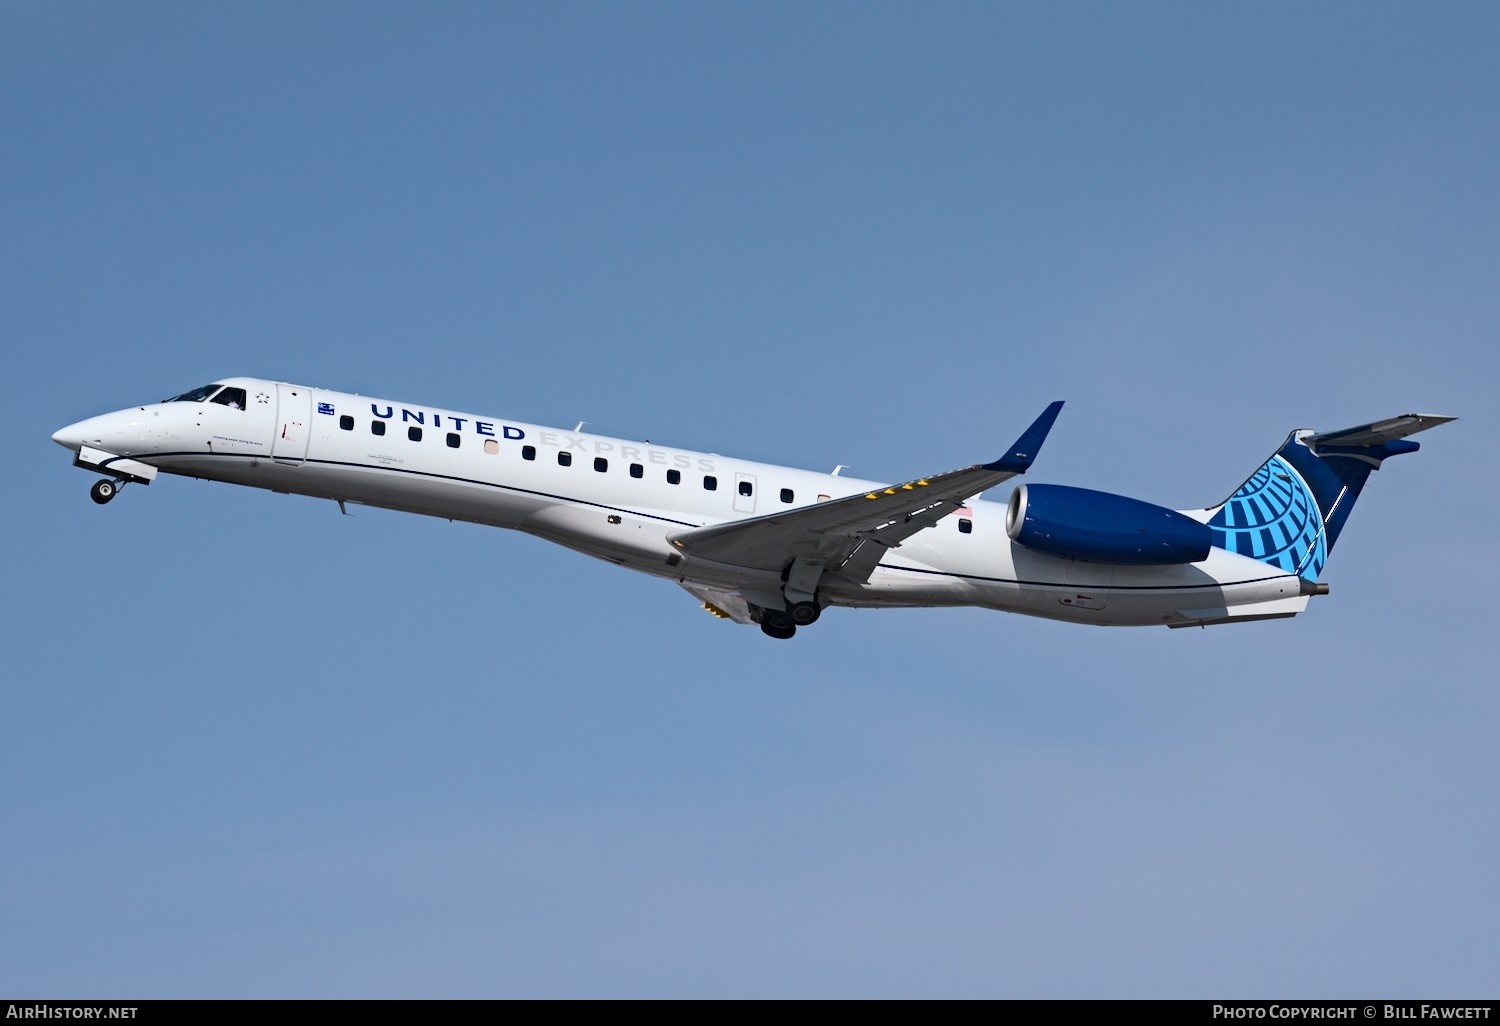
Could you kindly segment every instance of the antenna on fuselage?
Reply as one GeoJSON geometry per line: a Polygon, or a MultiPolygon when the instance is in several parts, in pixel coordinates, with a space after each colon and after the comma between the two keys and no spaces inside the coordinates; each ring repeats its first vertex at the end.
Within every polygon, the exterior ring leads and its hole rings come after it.
{"type": "Polygon", "coordinates": [[[831,473],[831,476],[837,476],[840,474],[841,470],[846,468],[846,465],[840,464],[835,467],[831,473]]]}
{"type": "Polygon", "coordinates": [[[574,429],[575,433],[581,432],[583,428],[588,422],[580,420],[574,429]]]}

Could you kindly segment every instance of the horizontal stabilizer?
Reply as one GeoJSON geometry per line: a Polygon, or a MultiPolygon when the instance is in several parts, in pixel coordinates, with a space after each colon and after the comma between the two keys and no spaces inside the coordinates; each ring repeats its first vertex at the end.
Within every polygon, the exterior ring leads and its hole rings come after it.
{"type": "Polygon", "coordinates": [[[1407,414],[1357,427],[1313,435],[1307,440],[1315,446],[1327,445],[1340,446],[1376,446],[1458,419],[1454,416],[1407,414]]]}

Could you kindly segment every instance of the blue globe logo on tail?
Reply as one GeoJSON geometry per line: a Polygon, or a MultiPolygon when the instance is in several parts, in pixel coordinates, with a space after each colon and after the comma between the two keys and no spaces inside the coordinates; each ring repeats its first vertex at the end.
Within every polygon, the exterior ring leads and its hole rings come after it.
{"type": "Polygon", "coordinates": [[[1228,551],[1253,558],[1309,580],[1317,580],[1326,561],[1327,549],[1320,511],[1309,486],[1291,464],[1276,454],[1235,492],[1207,523],[1214,534],[1214,544],[1228,551]]]}

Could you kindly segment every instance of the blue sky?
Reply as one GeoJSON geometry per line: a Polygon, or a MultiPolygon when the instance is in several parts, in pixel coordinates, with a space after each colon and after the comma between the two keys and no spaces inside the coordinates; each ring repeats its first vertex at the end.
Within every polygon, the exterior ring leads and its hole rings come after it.
{"type": "Polygon", "coordinates": [[[17,448],[6,521],[0,993],[112,997],[703,996],[1468,997],[1493,992],[1500,952],[1491,530],[1500,159],[1496,8],[1483,4],[59,4],[9,4],[0,34],[0,324],[13,363],[3,417],[17,448]],[[1373,478],[1324,575],[1333,591],[1297,620],[1196,631],[1086,629],[979,611],[835,611],[787,645],[704,615],[685,592],[519,535],[172,478],[98,508],[50,434],[63,423],[244,373],[797,465],[894,480],[992,458],[1053,398],[1069,401],[1031,478],[1108,489],[1179,508],[1222,500],[1294,426],[1332,429],[1411,410],[1463,416],[1373,478]]]}

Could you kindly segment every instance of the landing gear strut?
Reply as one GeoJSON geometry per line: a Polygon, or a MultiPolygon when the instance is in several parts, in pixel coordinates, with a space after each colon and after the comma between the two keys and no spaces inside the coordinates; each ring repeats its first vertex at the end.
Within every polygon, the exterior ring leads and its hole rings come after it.
{"type": "Polygon", "coordinates": [[[111,501],[119,491],[119,486],[115,481],[104,479],[94,483],[90,490],[90,496],[95,503],[102,505],[111,501]]]}
{"type": "Polygon", "coordinates": [[[778,593],[770,590],[755,592],[752,598],[763,633],[770,637],[782,640],[790,639],[795,635],[797,628],[811,625],[819,619],[822,608],[817,596],[819,583],[824,573],[823,563],[815,557],[798,557],[786,565],[781,576],[783,584],[778,593]]]}

